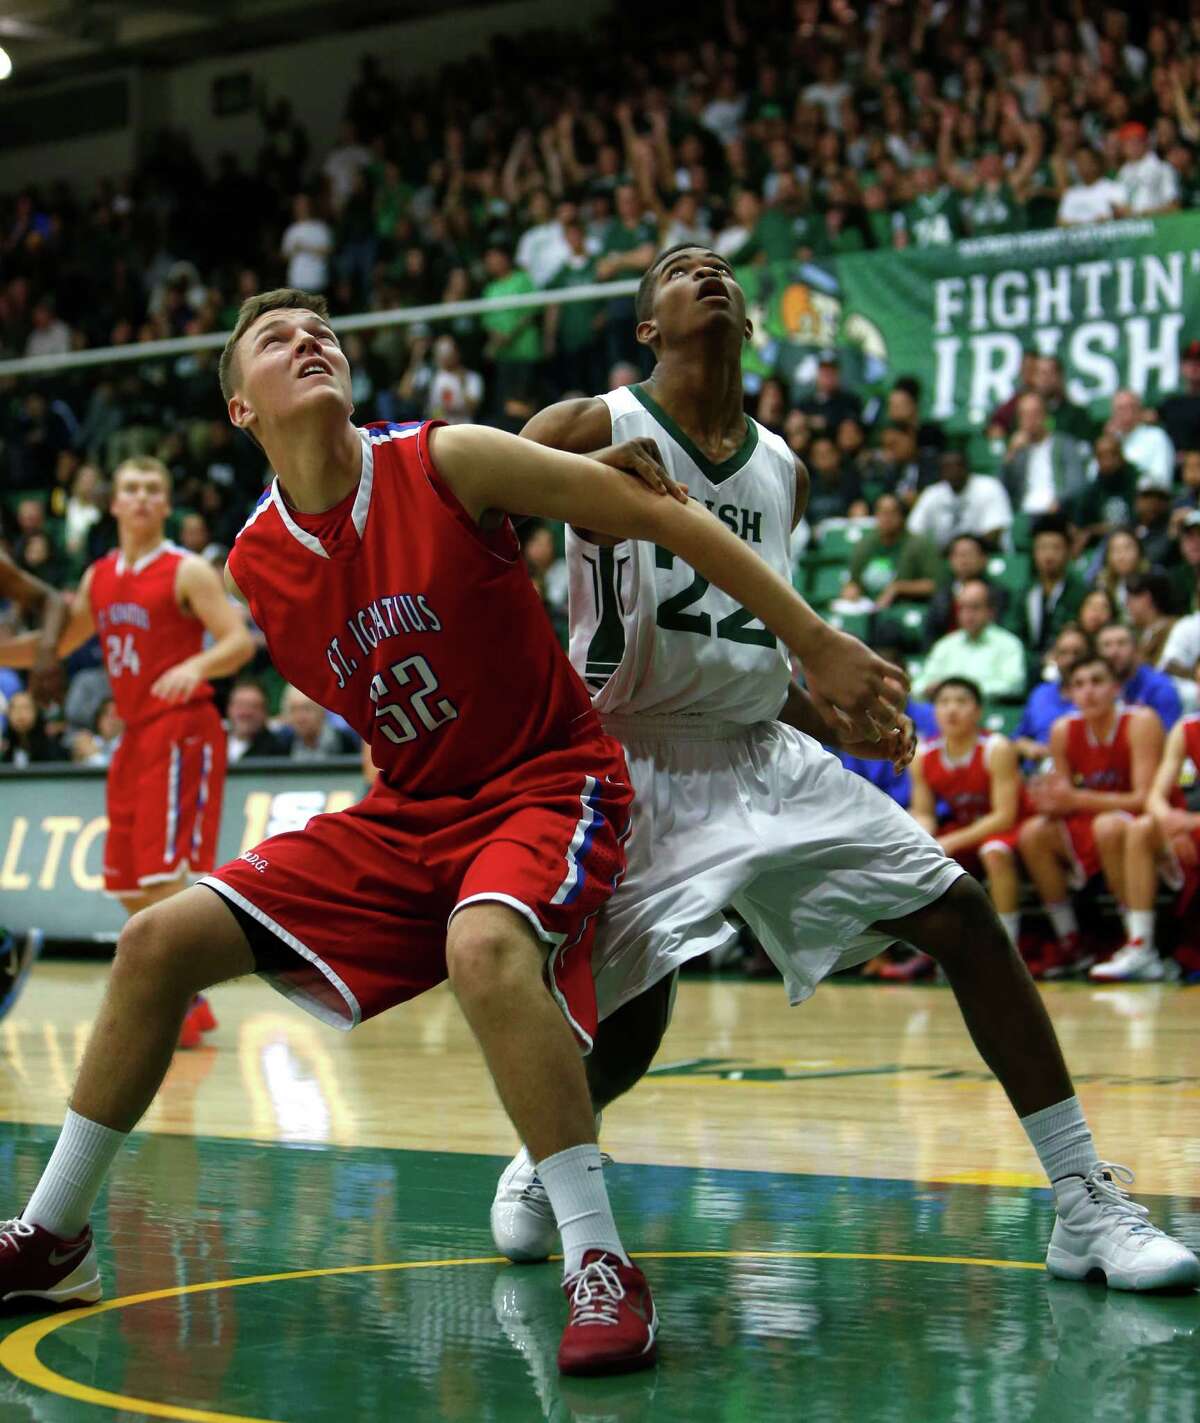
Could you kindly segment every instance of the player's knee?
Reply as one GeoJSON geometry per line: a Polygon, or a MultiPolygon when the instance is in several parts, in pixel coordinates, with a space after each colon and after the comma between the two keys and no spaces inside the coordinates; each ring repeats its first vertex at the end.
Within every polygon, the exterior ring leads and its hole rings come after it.
{"type": "Polygon", "coordinates": [[[1116,813],[1102,813],[1093,821],[1093,834],[1098,847],[1105,849],[1118,846],[1122,841],[1129,823],[1125,817],[1116,813]]]}
{"type": "Polygon", "coordinates": [[[1158,833],[1157,826],[1153,816],[1147,814],[1140,816],[1128,823],[1125,832],[1128,840],[1138,849],[1147,849],[1156,845],[1158,833]]]}
{"type": "Polygon", "coordinates": [[[114,977],[120,975],[148,988],[165,986],[188,977],[186,956],[180,953],[166,927],[165,917],[156,905],[139,912],[127,921],[119,936],[113,971],[114,977]]]}
{"type": "Polygon", "coordinates": [[[459,1001],[491,998],[504,992],[506,986],[540,969],[534,947],[519,925],[509,923],[499,915],[479,915],[469,918],[465,915],[452,926],[446,949],[448,977],[459,1001]]]}
{"type": "Polygon", "coordinates": [[[1045,816],[1034,816],[1023,823],[1018,835],[1018,846],[1023,856],[1038,855],[1046,850],[1050,822],[1045,816]]]}
{"type": "Polygon", "coordinates": [[[957,956],[969,954],[975,958],[992,950],[1009,952],[1009,941],[982,886],[971,876],[963,874],[929,910],[919,946],[939,963],[952,962],[957,956]]]}

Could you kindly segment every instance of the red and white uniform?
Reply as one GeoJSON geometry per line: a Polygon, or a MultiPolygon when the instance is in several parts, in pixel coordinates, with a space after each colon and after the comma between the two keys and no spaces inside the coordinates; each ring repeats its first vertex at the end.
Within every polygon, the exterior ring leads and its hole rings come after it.
{"type": "MultiPolygon", "coordinates": [[[[920,750],[921,768],[927,783],[939,803],[945,805],[947,812],[939,824],[939,830],[952,830],[967,827],[992,811],[990,758],[1003,738],[993,734],[978,736],[969,754],[963,758],[951,758],[941,738],[928,743],[920,750]]],[[[952,856],[974,874],[982,868],[979,857],[983,851],[999,849],[1011,854],[1015,852],[1020,821],[1027,812],[1022,794],[1017,820],[1009,830],[995,833],[979,845],[952,856]]]]}
{"type": "MultiPolygon", "coordinates": [[[[1081,789],[1120,793],[1132,790],[1132,760],[1129,735],[1131,712],[1118,704],[1115,725],[1107,741],[1098,741],[1081,713],[1072,713],[1063,718],[1067,724],[1066,758],[1074,787],[1081,789]]],[[[1094,812],[1080,812],[1063,818],[1062,822],[1074,866],[1071,878],[1072,887],[1080,888],[1102,869],[1093,834],[1094,812]]]]}
{"type": "MultiPolygon", "coordinates": [[[[1171,805],[1182,810],[1200,810],[1200,714],[1191,714],[1181,719],[1184,739],[1185,757],[1180,770],[1179,782],[1171,796],[1171,805]]],[[[1191,907],[1200,884],[1200,870],[1185,870],[1178,860],[1172,848],[1169,844],[1159,863],[1159,871],[1164,884],[1171,890],[1184,893],[1177,903],[1176,911],[1180,916],[1191,907]]],[[[1200,828],[1190,832],[1192,842],[1200,851],[1200,828]]]]}
{"type": "Polygon", "coordinates": [[[150,689],[162,673],[203,649],[203,623],[180,608],[175,592],[178,568],[188,551],[166,541],[130,566],[117,549],[91,566],[90,605],[117,711],[126,725],[107,777],[108,830],[104,863],[106,891],[131,895],[148,886],[211,870],[215,862],[225,773],[226,739],[208,684],[203,682],[186,703],[172,703],[153,696],[150,689]]]}
{"type": "Polygon", "coordinates": [[[345,811],[314,818],[304,830],[273,837],[204,881],[265,926],[299,955],[294,969],[268,975],[275,986],[327,1022],[346,1028],[440,982],[445,974],[446,922],[463,904],[497,900],[523,916],[552,951],[548,976],[557,1001],[586,1045],[595,1027],[595,1000],[590,963],[593,920],[624,870],[623,844],[632,797],[620,745],[602,732],[585,689],[563,654],[525,570],[510,523],[486,533],[472,521],[433,466],[428,424],[365,426],[361,482],[336,508],[310,517],[289,510],[277,480],[263,496],[230,552],[230,567],[283,677],[340,715],[369,743],[380,777],[365,800],[345,811]]]}

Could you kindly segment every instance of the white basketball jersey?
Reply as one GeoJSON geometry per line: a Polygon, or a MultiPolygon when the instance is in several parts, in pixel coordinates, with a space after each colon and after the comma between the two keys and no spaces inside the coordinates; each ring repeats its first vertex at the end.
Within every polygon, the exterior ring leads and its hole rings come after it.
{"type": "MultiPolygon", "coordinates": [[[[791,673],[787,651],[759,620],[669,552],[646,542],[624,541],[608,549],[590,544],[568,529],[566,540],[570,602],[570,656],[601,714],[703,716],[747,725],[779,716],[791,673]]],[[[790,582],[790,536],[796,491],[794,457],[784,441],[750,418],[743,447],[720,465],[713,464],[640,385],[615,390],[602,397],[611,411],[613,444],[639,437],[655,438],[669,474],[790,582]]]]}

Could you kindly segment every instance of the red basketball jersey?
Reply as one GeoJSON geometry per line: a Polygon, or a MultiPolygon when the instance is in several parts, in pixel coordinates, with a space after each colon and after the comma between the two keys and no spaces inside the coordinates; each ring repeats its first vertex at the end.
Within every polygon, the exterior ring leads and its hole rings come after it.
{"type": "Polygon", "coordinates": [[[566,659],[519,555],[519,543],[508,521],[489,533],[478,528],[436,471],[429,449],[429,424],[375,424],[359,430],[364,452],[360,482],[336,507],[317,516],[289,510],[277,480],[271,484],[236,540],[228,563],[282,675],[323,706],[342,715],[367,742],[386,782],[408,795],[427,797],[467,792],[535,756],[600,731],[586,691],[566,659]]]}
{"type": "Polygon", "coordinates": [[[1110,739],[1103,743],[1097,741],[1082,714],[1068,714],[1068,727],[1066,757],[1075,786],[1097,791],[1126,792],[1131,790],[1131,755],[1129,739],[1130,710],[1118,709],[1116,724],[1110,739]]]}
{"type": "Polygon", "coordinates": [[[1194,813],[1200,810],[1200,714],[1191,714],[1182,718],[1180,724],[1183,730],[1185,757],[1180,770],[1179,780],[1171,795],[1171,802],[1176,808],[1189,810],[1194,813]]]}
{"type": "MultiPolygon", "coordinates": [[[[91,569],[90,604],[118,714],[129,727],[178,706],[152,696],[150,689],[163,672],[202,650],[205,630],[201,622],[181,609],[174,593],[180,561],[189,556],[187,551],[166,540],[130,567],[117,549],[96,562],[91,569]]],[[[208,683],[199,684],[188,705],[212,698],[212,689],[208,683]]]]}
{"type": "Polygon", "coordinates": [[[922,752],[922,768],[927,783],[937,799],[948,807],[949,814],[947,824],[956,827],[970,825],[991,811],[991,779],[987,764],[987,754],[992,737],[979,736],[968,759],[961,761],[949,761],[944,743],[941,739],[931,742],[922,752]]]}

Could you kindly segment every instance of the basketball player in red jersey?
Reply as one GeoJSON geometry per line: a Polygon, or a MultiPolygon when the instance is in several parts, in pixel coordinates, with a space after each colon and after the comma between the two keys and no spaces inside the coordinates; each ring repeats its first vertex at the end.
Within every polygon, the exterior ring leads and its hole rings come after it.
{"type": "MultiPolygon", "coordinates": [[[[67,655],[98,634],[114,699],[125,728],[107,777],[106,807],[109,824],[104,853],[105,889],[131,913],[178,893],[190,877],[214,868],[225,772],[225,736],[207,678],[232,674],[252,656],[252,640],[212,566],[165,539],[165,522],[170,511],[170,474],[162,462],[141,456],[122,463],[114,473],[112,507],[118,530],[118,547],[85,571],[66,626],[57,640],[58,656],[67,655]]],[[[179,1045],[192,1048],[215,1022],[206,1000],[196,998],[180,1031],[179,1045]]],[[[37,633],[0,643],[0,664],[29,665],[38,650],[37,633]]]]}
{"type": "Polygon", "coordinates": [[[1015,858],[1018,818],[1022,808],[1022,786],[1016,749],[1002,735],[981,733],[982,693],[970,679],[951,677],[940,683],[932,700],[940,737],[920,748],[912,765],[912,816],[937,839],[943,850],[977,878],[985,877],[995,909],[1012,943],[1017,943],[1019,923],[1019,881],[1015,858]],[[941,801],[949,810],[939,821],[936,808],[941,801]]]}
{"type": "Polygon", "coordinates": [[[597,463],[474,426],[353,426],[349,368],[319,298],[286,289],[247,301],[220,364],[231,421],[260,442],[278,476],[234,544],[227,577],[249,604],[279,670],[294,685],[344,716],[368,742],[380,775],[362,803],[265,842],[173,899],[150,907],[127,924],[59,1143],[21,1219],[0,1229],[0,1301],[72,1303],[99,1299],[100,1284],[87,1217],[115,1152],[155,1095],[190,996],[215,982],[257,971],[321,1019],[345,1029],[448,978],[561,1220],[569,1317],[558,1360],[564,1372],[619,1372],[645,1367],[654,1360],[656,1317],[646,1280],[625,1254],[612,1219],[578,1043],[589,1046],[596,1015],[590,956],[593,920],[623,870],[622,842],[631,796],[620,746],[604,734],[524,571],[507,512],[562,519],[618,537],[646,538],[675,552],[777,632],[806,665],[819,693],[863,727],[894,726],[905,696],[904,677],[857,642],[827,627],[778,575],[696,502],[657,495],[619,470],[632,467],[659,481],[638,441],[597,463]]]}
{"type": "Polygon", "coordinates": [[[1146,812],[1128,825],[1125,833],[1124,881],[1127,909],[1127,941],[1109,961],[1092,966],[1089,976],[1099,982],[1159,981],[1168,976],[1168,967],[1155,946],[1155,896],[1159,877],[1175,893],[1183,895],[1178,907],[1182,914],[1193,904],[1200,877],[1200,714],[1191,714],[1178,721],[1167,736],[1165,749],[1146,800],[1146,812]]]}
{"type": "Polygon", "coordinates": [[[1054,772],[1033,781],[1028,790],[1037,814],[1022,825],[1018,840],[1021,856],[1042,900],[1054,932],[1041,963],[1030,967],[1033,974],[1051,978],[1086,972],[1095,959],[1084,952],[1068,890],[1081,888],[1100,871],[1122,910],[1125,906],[1124,843],[1129,824],[1141,813],[1163,749],[1163,724],[1155,711],[1142,707],[1125,708],[1119,701],[1120,683],[1106,660],[1092,654],[1076,662],[1066,676],[1066,690],[1078,710],[1054,722],[1049,743],[1054,772]]]}

